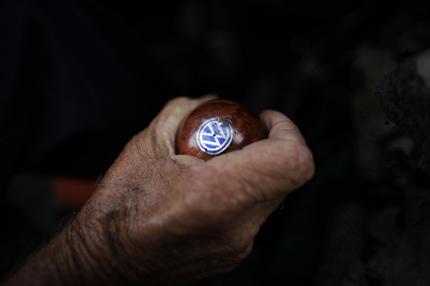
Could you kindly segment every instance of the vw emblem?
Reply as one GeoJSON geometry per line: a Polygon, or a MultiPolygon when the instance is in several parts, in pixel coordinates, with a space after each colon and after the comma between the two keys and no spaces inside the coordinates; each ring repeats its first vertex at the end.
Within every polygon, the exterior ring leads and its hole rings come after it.
{"type": "Polygon", "coordinates": [[[232,133],[232,127],[227,122],[217,119],[213,118],[205,121],[201,125],[196,134],[197,143],[200,149],[204,152],[211,155],[216,155],[221,153],[227,149],[231,143],[233,138],[232,133]]]}

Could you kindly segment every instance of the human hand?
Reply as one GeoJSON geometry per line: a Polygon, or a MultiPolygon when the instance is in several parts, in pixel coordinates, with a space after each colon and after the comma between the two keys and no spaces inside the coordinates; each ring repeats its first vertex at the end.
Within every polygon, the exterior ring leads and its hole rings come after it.
{"type": "Polygon", "coordinates": [[[179,98],[171,100],[146,129],[132,138],[101,182],[97,190],[75,219],[39,256],[51,257],[50,269],[55,272],[55,280],[61,284],[82,285],[90,284],[117,285],[141,283],[150,284],[180,284],[234,268],[250,253],[255,235],[264,221],[286,196],[290,192],[302,185],[312,177],[314,170],[312,155],[297,127],[284,115],[275,111],[264,111],[260,117],[269,130],[268,138],[254,143],[236,151],[218,156],[206,162],[187,155],[176,155],[174,145],[176,132],[182,120],[199,104],[206,99],[195,100],[179,98]]]}

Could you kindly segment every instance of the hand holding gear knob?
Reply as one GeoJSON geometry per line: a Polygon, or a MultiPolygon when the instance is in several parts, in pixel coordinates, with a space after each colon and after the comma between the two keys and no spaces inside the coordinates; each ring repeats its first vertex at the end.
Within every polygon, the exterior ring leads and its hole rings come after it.
{"type": "Polygon", "coordinates": [[[232,101],[219,99],[215,99],[205,102],[192,111],[182,124],[177,133],[176,144],[178,154],[185,154],[194,156],[200,159],[207,160],[219,155],[232,151],[240,149],[249,144],[267,137],[267,131],[259,118],[253,114],[243,105],[232,101]]]}

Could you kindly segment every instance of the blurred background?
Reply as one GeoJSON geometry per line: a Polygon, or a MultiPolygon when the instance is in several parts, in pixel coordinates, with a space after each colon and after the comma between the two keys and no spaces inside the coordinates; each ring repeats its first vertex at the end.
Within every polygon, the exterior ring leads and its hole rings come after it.
{"type": "Polygon", "coordinates": [[[304,187],[291,194],[286,201],[270,218],[258,235],[253,253],[239,268],[230,273],[201,281],[197,285],[365,285],[425,285],[429,283],[429,250],[428,172],[426,167],[427,119],[427,83],[429,72],[430,17],[428,11],[419,6],[377,4],[373,1],[362,1],[358,4],[344,3],[330,9],[326,3],[310,3],[274,0],[232,1],[117,1],[77,0],[0,0],[0,199],[1,219],[0,272],[4,274],[12,270],[64,226],[91,194],[97,181],[108,168],[131,136],[145,127],[169,99],[179,96],[198,97],[209,93],[244,102],[256,113],[268,108],[280,110],[293,119],[301,129],[315,155],[316,171],[314,179],[304,187]],[[410,93],[418,99],[409,107],[410,93]]]}

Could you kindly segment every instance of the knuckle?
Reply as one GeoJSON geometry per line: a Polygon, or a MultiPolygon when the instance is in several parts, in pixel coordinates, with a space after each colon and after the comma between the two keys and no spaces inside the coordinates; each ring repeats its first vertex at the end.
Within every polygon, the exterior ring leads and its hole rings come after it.
{"type": "Polygon", "coordinates": [[[243,242],[239,243],[235,242],[225,243],[221,248],[221,253],[218,253],[216,256],[223,266],[224,270],[231,270],[238,266],[252,251],[252,243],[247,243],[243,242]]]}
{"type": "Polygon", "coordinates": [[[181,97],[177,97],[172,99],[167,102],[166,106],[170,106],[180,104],[185,104],[191,101],[191,98],[183,96],[179,96],[181,97]]]}
{"type": "Polygon", "coordinates": [[[240,242],[242,243],[237,244],[234,246],[235,250],[232,254],[233,260],[235,262],[239,263],[245,259],[251,252],[252,251],[252,247],[250,243],[240,242]]]}
{"type": "Polygon", "coordinates": [[[271,164],[267,164],[270,168],[271,173],[276,177],[280,177],[276,174],[282,174],[283,176],[280,176],[281,179],[285,176],[288,175],[286,171],[292,170],[296,170],[298,166],[300,161],[299,156],[300,152],[298,144],[294,144],[281,142],[281,144],[277,145],[276,148],[271,148],[277,151],[270,156],[271,164]]]}
{"type": "Polygon", "coordinates": [[[147,140],[150,135],[150,130],[146,129],[144,131],[136,135],[134,135],[128,143],[126,147],[132,154],[137,155],[137,157],[143,160],[144,161],[151,159],[153,154],[150,149],[151,145],[147,140]]]}
{"type": "Polygon", "coordinates": [[[167,115],[168,115],[179,106],[186,106],[190,104],[191,100],[190,98],[186,97],[175,97],[177,98],[170,99],[164,106],[162,110],[156,118],[155,122],[160,123],[159,121],[164,121],[167,115]]]}
{"type": "Polygon", "coordinates": [[[315,171],[315,165],[313,155],[309,148],[305,146],[305,150],[302,151],[301,161],[300,165],[302,166],[302,175],[305,180],[305,181],[309,181],[314,175],[315,171]]]}
{"type": "Polygon", "coordinates": [[[271,179],[276,179],[283,186],[290,185],[293,189],[302,185],[306,182],[311,179],[314,173],[314,163],[312,153],[306,145],[299,143],[292,143],[290,142],[286,144],[284,143],[277,146],[277,155],[272,157],[272,164],[267,164],[271,167],[268,171],[271,175],[271,179]]]}
{"type": "Polygon", "coordinates": [[[293,181],[294,187],[298,187],[302,185],[308,181],[313,177],[315,168],[312,154],[309,148],[304,145],[299,144],[295,147],[293,164],[292,169],[295,175],[293,181]]]}

